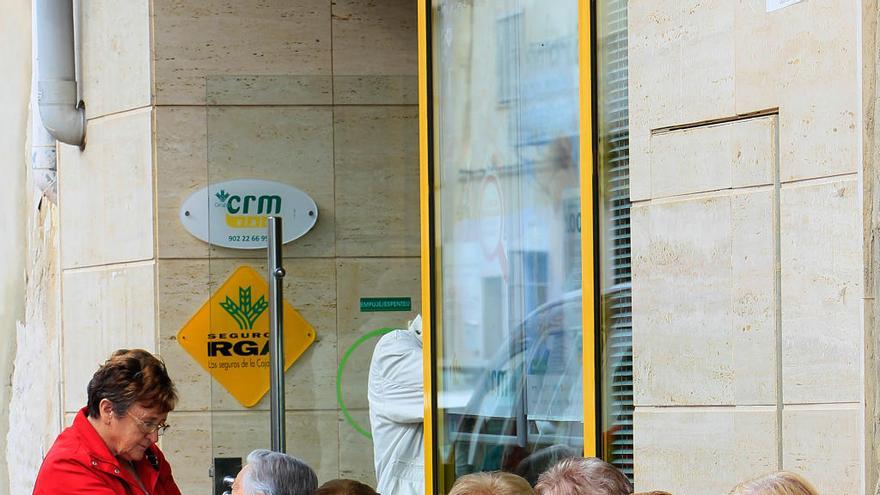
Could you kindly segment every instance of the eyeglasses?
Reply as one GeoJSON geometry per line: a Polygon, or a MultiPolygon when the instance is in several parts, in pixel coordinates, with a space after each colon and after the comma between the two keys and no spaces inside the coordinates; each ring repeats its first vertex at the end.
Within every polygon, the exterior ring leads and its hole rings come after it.
{"type": "Polygon", "coordinates": [[[156,432],[158,436],[162,436],[166,432],[170,425],[164,424],[158,424],[150,422],[146,422],[127,412],[125,414],[131,418],[136,422],[143,433],[148,435],[156,432]]]}

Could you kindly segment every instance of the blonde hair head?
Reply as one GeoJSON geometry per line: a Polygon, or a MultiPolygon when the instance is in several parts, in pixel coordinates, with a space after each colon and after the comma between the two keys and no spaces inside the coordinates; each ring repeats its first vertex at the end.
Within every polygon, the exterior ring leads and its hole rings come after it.
{"type": "Polygon", "coordinates": [[[455,483],[448,495],[533,495],[534,493],[528,482],[523,478],[514,474],[500,471],[486,472],[474,473],[462,476],[455,483]]]}
{"type": "Polygon", "coordinates": [[[730,493],[730,495],[819,495],[816,489],[806,480],[802,477],[792,472],[781,471],[740,483],[730,493]]]}
{"type": "Polygon", "coordinates": [[[600,459],[593,457],[589,458],[570,458],[562,460],[540,475],[534,491],[539,495],[628,495],[633,493],[632,486],[624,474],[612,465],[600,459]]]}

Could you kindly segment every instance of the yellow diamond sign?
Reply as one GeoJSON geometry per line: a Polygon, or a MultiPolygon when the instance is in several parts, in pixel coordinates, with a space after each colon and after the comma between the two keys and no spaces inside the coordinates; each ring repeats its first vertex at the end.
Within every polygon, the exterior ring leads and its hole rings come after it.
{"type": "MultiPolygon", "coordinates": [[[[270,386],[269,363],[269,324],[268,311],[269,299],[267,282],[250,266],[240,266],[210,298],[178,333],[178,342],[202,367],[245,407],[253,407],[268,391],[270,386]]],[[[315,340],[315,332],[311,325],[286,301],[283,306],[284,370],[288,369],[315,340]]]]}

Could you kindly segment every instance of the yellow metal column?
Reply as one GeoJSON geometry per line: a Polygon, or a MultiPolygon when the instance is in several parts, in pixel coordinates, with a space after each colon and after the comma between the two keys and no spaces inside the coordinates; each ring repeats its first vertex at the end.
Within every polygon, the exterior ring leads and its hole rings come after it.
{"type": "Polygon", "coordinates": [[[424,436],[425,494],[433,493],[434,454],[433,435],[435,427],[433,401],[434,394],[432,348],[433,337],[432,316],[432,292],[433,274],[431,268],[431,217],[430,213],[431,201],[429,177],[428,112],[429,99],[428,90],[428,74],[429,68],[428,49],[429,43],[428,36],[430,0],[418,0],[418,62],[419,126],[420,188],[420,215],[422,308],[423,322],[422,334],[423,348],[424,412],[423,432],[424,436]]]}
{"type": "Polygon", "coordinates": [[[593,121],[592,82],[592,22],[591,2],[587,0],[579,0],[579,40],[580,144],[581,240],[582,289],[583,391],[584,457],[596,456],[597,435],[596,386],[596,374],[595,323],[596,319],[595,292],[594,213],[593,121]]]}

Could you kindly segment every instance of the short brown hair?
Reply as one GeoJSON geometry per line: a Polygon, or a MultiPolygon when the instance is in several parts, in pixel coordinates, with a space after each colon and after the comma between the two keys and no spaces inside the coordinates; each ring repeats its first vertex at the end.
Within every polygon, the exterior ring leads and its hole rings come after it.
{"type": "Polygon", "coordinates": [[[474,473],[462,476],[455,483],[448,495],[533,495],[534,493],[528,482],[523,478],[515,474],[499,471],[493,472],[484,472],[474,473]]]}
{"type": "Polygon", "coordinates": [[[561,461],[539,476],[534,492],[539,495],[629,495],[633,493],[632,485],[623,473],[610,464],[597,458],[569,458],[561,461]]]}
{"type": "Polygon", "coordinates": [[[376,491],[371,487],[363,483],[349,479],[335,479],[325,483],[312,493],[312,495],[378,495],[376,491]]]}
{"type": "Polygon", "coordinates": [[[162,361],[144,349],[121,349],[114,352],[111,356],[94,374],[87,387],[87,416],[94,418],[100,417],[99,405],[104,398],[113,403],[113,409],[116,414],[123,415],[135,401],[148,407],[159,407],[163,413],[174,409],[177,399],[177,393],[162,361]]]}
{"type": "Polygon", "coordinates": [[[730,493],[732,495],[818,495],[817,491],[807,480],[795,473],[786,471],[780,471],[741,483],[734,488],[730,493]]]}

